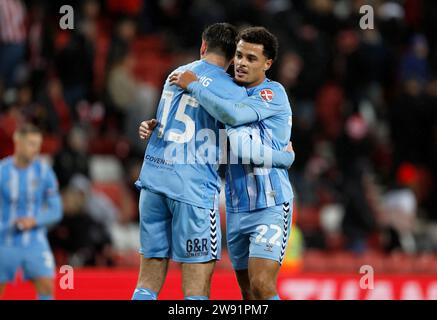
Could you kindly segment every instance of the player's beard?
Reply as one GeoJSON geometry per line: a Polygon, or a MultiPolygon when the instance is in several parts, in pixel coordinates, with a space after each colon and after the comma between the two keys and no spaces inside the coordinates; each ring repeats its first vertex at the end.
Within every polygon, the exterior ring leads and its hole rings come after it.
{"type": "Polygon", "coordinates": [[[246,81],[240,81],[235,78],[234,77],[234,81],[237,85],[242,86],[247,86],[249,83],[246,81]]]}

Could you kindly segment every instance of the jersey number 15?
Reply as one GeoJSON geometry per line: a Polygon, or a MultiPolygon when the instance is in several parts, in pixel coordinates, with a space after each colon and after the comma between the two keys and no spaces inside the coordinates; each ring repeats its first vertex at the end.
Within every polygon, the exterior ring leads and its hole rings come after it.
{"type": "MultiPolygon", "coordinates": [[[[175,120],[182,122],[185,126],[185,130],[181,133],[170,131],[167,136],[167,140],[178,143],[185,143],[189,141],[193,138],[195,130],[195,123],[191,117],[185,113],[186,107],[189,106],[196,108],[199,106],[198,101],[194,98],[187,94],[183,94],[178,105],[175,116],[175,120]]],[[[163,104],[163,108],[162,117],[160,121],[160,126],[158,132],[158,137],[163,139],[164,135],[166,126],[167,125],[170,108],[172,104],[174,96],[174,92],[165,90],[162,95],[163,104]]]]}

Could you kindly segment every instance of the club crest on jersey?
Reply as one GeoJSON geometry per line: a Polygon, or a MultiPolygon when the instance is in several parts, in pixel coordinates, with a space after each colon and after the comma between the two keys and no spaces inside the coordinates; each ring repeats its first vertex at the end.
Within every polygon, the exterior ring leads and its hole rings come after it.
{"type": "Polygon", "coordinates": [[[273,100],[274,94],[272,90],[270,89],[262,89],[259,94],[261,98],[265,101],[269,102],[273,100]]]}

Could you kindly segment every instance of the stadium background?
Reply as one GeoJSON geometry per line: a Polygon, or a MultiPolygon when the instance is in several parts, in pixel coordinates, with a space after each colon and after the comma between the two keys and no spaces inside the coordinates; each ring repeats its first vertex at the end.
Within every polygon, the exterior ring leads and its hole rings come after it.
{"type": "MultiPolygon", "coordinates": [[[[291,299],[437,299],[437,197],[436,193],[437,133],[437,2],[429,0],[384,1],[310,0],[174,0],[42,1],[0,0],[0,158],[12,153],[12,132],[21,123],[29,119],[44,129],[43,157],[53,165],[59,179],[64,203],[64,217],[61,223],[50,230],[50,239],[58,264],[74,266],[74,290],[62,290],[57,286],[56,299],[129,299],[136,282],[138,262],[138,195],[133,185],[138,175],[145,143],[137,138],[138,122],[154,116],[162,82],[172,68],[198,58],[202,27],[214,22],[227,21],[238,26],[264,25],[280,38],[280,56],[267,76],[282,83],[289,94],[293,111],[292,141],[297,156],[289,175],[296,193],[292,236],[278,286],[280,296],[291,299]],[[59,26],[61,5],[74,7],[74,30],[62,30],[59,26]],[[367,4],[374,9],[374,29],[360,30],[360,7],[367,4]],[[375,278],[373,290],[359,288],[362,265],[373,266],[375,278]]],[[[225,248],[224,257],[217,265],[212,288],[212,299],[239,299],[238,289],[225,248]]],[[[179,265],[172,264],[161,298],[181,298],[179,265]]],[[[7,287],[5,299],[33,299],[35,294],[31,286],[18,276],[15,283],[7,287]]]]}

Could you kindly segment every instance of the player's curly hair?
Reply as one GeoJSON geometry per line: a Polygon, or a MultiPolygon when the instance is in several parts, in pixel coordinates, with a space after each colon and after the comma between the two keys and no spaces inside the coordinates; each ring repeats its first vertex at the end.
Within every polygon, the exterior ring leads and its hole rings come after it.
{"type": "Polygon", "coordinates": [[[202,39],[207,43],[209,52],[214,52],[225,56],[228,61],[234,56],[236,48],[235,40],[238,32],[236,28],[232,25],[228,23],[216,23],[209,26],[203,31],[202,35],[202,39]]]}
{"type": "Polygon", "coordinates": [[[272,59],[273,61],[277,58],[278,50],[279,46],[277,37],[267,30],[266,28],[258,26],[259,27],[249,27],[242,30],[238,34],[236,39],[237,43],[241,40],[253,44],[259,44],[263,45],[263,53],[268,59],[272,59]]]}

